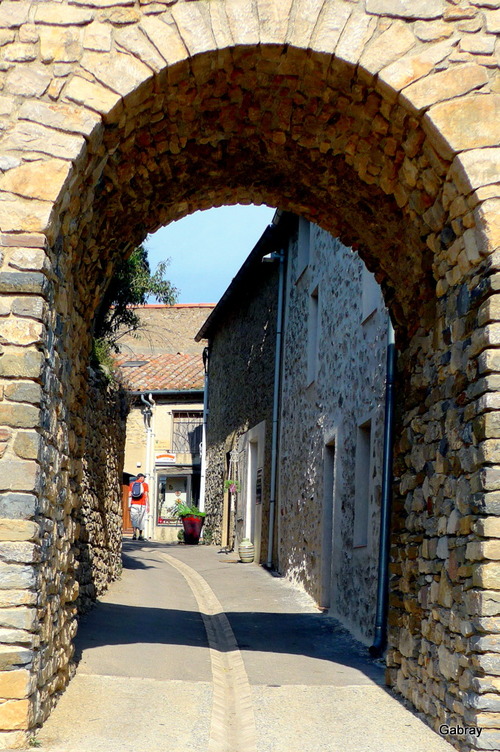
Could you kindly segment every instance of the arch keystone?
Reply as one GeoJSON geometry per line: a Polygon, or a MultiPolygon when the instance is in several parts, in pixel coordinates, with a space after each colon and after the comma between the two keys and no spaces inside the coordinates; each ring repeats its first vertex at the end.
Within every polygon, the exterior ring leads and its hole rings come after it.
{"type": "Polygon", "coordinates": [[[260,35],[259,22],[252,0],[225,0],[225,8],[232,36],[236,43],[248,45],[256,45],[260,43],[260,35]]]}
{"type": "MultiPolygon", "coordinates": [[[[288,22],[293,0],[283,0],[283,3],[278,0],[257,0],[257,9],[260,31],[260,40],[262,44],[283,44],[286,37],[288,22]]],[[[332,6],[337,5],[332,2],[332,6]]]]}

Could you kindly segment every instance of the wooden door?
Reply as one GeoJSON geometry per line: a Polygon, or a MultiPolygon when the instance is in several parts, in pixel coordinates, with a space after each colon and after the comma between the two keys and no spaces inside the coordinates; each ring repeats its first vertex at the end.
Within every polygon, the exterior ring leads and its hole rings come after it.
{"type": "Polygon", "coordinates": [[[128,502],[129,490],[129,486],[123,485],[122,488],[122,534],[133,534],[133,528],[131,522],[129,509],[128,502]]]}

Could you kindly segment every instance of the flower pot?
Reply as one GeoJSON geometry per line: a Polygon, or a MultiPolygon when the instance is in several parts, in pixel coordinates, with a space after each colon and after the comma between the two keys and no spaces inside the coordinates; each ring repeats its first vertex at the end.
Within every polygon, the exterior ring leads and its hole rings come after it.
{"type": "Polygon", "coordinates": [[[240,542],[238,548],[238,552],[240,559],[243,563],[249,563],[253,562],[255,554],[254,546],[250,539],[246,538],[240,542]]]}
{"type": "Polygon", "coordinates": [[[196,545],[198,544],[201,532],[204,522],[204,518],[202,517],[191,515],[181,517],[184,530],[184,542],[189,545],[196,545]]]}

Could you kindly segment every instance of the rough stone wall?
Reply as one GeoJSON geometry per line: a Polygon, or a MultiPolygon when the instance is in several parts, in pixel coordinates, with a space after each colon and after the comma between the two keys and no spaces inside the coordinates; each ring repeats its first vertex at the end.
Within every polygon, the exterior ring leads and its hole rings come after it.
{"type": "Polygon", "coordinates": [[[329,603],[332,613],[339,618],[359,637],[368,641],[373,635],[377,577],[385,389],[385,365],[388,316],[379,292],[378,306],[366,322],[362,324],[362,263],[358,255],[316,226],[311,225],[309,264],[298,280],[298,238],[290,243],[287,280],[286,324],[283,349],[282,406],[280,418],[279,535],[279,569],[302,586],[321,604],[329,603]],[[367,546],[356,548],[353,543],[357,430],[359,425],[371,419],[371,486],[368,504],[367,546]],[[309,311],[310,292],[317,287],[319,296],[319,334],[316,378],[309,385],[307,376],[309,311]],[[333,499],[324,488],[325,445],[334,439],[333,499]],[[331,563],[325,560],[329,553],[323,541],[324,529],[328,526],[326,508],[333,505],[333,526],[330,532],[333,546],[331,563]],[[322,592],[322,569],[331,568],[331,592],[322,592]]]}
{"type": "MultiPolygon", "coordinates": [[[[259,276],[248,284],[248,294],[239,294],[221,328],[217,330],[210,341],[208,402],[206,499],[207,526],[214,530],[214,542],[220,545],[222,530],[223,484],[227,474],[227,453],[234,449],[239,449],[239,439],[242,434],[262,421],[266,421],[265,451],[263,470],[263,520],[268,518],[270,479],[270,454],[272,422],[272,408],[277,296],[277,265],[260,265],[259,276]]],[[[236,494],[235,518],[230,526],[241,534],[242,492],[236,494]]],[[[267,522],[262,529],[261,561],[267,557],[267,522]]],[[[244,463],[240,455],[240,473],[244,463]]]]}
{"type": "Polygon", "coordinates": [[[91,374],[88,400],[85,412],[86,435],[79,509],[75,510],[76,530],[76,577],[79,587],[79,595],[76,605],[80,614],[91,608],[96,598],[105,592],[110,582],[118,578],[121,572],[122,508],[122,477],[128,405],[125,394],[120,387],[113,386],[102,376],[91,374]]]}
{"type": "Polygon", "coordinates": [[[307,217],[358,250],[380,282],[397,329],[401,386],[396,467],[398,482],[394,521],[389,679],[437,728],[442,721],[487,724],[480,740],[492,749],[500,748],[499,708],[496,598],[500,585],[496,550],[500,454],[498,439],[499,341],[499,93],[497,0],[414,0],[367,0],[315,3],[248,0],[109,4],[108,0],[47,3],[5,0],[0,5],[0,314],[1,448],[0,497],[6,540],[1,562],[9,576],[3,597],[6,623],[26,592],[39,592],[43,608],[22,607],[35,622],[19,652],[3,637],[6,670],[29,666],[30,680],[15,691],[8,676],[0,706],[1,744],[11,744],[47,710],[38,705],[35,681],[50,692],[67,681],[73,618],[72,519],[81,480],[89,336],[92,317],[115,261],[157,227],[192,211],[226,203],[265,201],[307,217]],[[25,449],[23,434],[40,436],[25,449]]]}

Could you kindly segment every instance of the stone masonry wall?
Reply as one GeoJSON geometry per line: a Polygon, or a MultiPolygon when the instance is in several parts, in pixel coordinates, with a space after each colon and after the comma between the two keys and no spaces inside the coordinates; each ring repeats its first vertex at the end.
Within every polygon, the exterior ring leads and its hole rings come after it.
{"type": "MultiPolygon", "coordinates": [[[[240,436],[262,421],[266,421],[265,451],[263,470],[263,518],[266,522],[262,529],[261,561],[265,561],[267,554],[267,523],[269,499],[273,385],[277,292],[277,264],[263,264],[258,260],[258,273],[253,281],[248,280],[248,295],[240,290],[220,329],[210,335],[209,385],[208,398],[206,502],[207,525],[214,530],[214,542],[221,544],[224,481],[227,476],[227,453],[238,448],[240,436]]],[[[241,493],[236,493],[236,515],[231,521],[231,537],[243,514],[241,507],[241,493]]],[[[240,457],[240,473],[244,460],[240,457]]],[[[243,477],[238,478],[243,486],[243,477]]]]}
{"type": "Polygon", "coordinates": [[[72,549],[85,443],[84,412],[92,319],[116,260],[161,225],[199,209],[235,202],[268,203],[304,216],[357,249],[381,285],[397,331],[400,381],[396,454],[397,491],[394,506],[388,678],[435,725],[467,721],[487,726],[479,741],[489,749],[500,749],[500,711],[497,594],[500,590],[498,539],[500,445],[498,441],[500,223],[498,0],[332,0],[315,4],[298,0],[206,0],[167,2],[88,0],[46,2],[2,0],[0,7],[0,385],[4,393],[0,405],[0,505],[4,532],[2,614],[7,631],[14,620],[28,626],[14,638],[4,631],[0,651],[6,674],[0,706],[1,745],[12,745],[50,710],[49,697],[68,682],[76,594],[72,549]]]}
{"type": "Polygon", "coordinates": [[[368,642],[373,636],[376,601],[385,392],[386,348],[388,317],[379,291],[376,310],[362,324],[362,262],[356,254],[316,226],[311,225],[309,264],[298,280],[297,238],[290,244],[283,363],[282,409],[280,419],[279,512],[279,569],[290,578],[301,584],[320,604],[330,606],[331,612],[350,628],[356,636],[368,642]],[[370,473],[370,495],[368,500],[367,546],[356,547],[353,540],[356,488],[356,450],[358,426],[371,419],[371,466],[362,470],[370,473]],[[319,333],[316,378],[309,385],[307,375],[307,360],[310,292],[317,287],[319,310],[319,333]],[[326,443],[334,443],[333,493],[324,489],[326,443]],[[322,539],[327,528],[331,544],[322,539]],[[321,587],[324,567],[326,580],[321,587]]]}
{"type": "Polygon", "coordinates": [[[110,582],[117,579],[121,573],[122,511],[122,481],[128,405],[125,393],[120,387],[111,385],[106,378],[90,370],[89,395],[85,413],[86,431],[85,452],[83,460],[83,474],[80,496],[80,508],[75,511],[76,529],[76,579],[79,585],[78,612],[83,613],[91,608],[96,598],[105,592],[110,582]]]}

